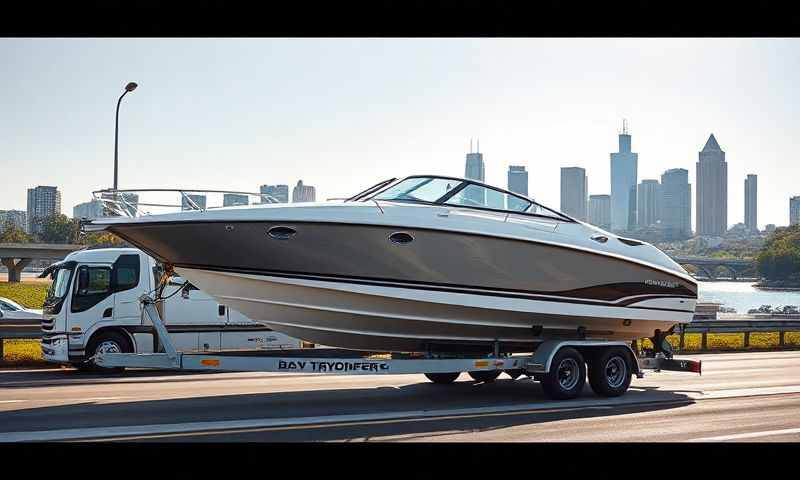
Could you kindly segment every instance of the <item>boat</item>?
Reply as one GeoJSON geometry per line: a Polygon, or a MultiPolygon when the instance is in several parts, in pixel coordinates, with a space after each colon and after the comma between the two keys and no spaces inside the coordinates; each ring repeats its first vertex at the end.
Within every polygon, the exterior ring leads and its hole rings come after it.
{"type": "Polygon", "coordinates": [[[264,204],[130,217],[99,218],[84,225],[84,231],[107,230],[148,253],[224,304],[287,335],[323,345],[348,349],[391,352],[463,352],[477,350],[529,353],[543,339],[572,338],[628,341],[668,331],[674,325],[691,321],[697,299],[697,282],[679,265],[649,243],[618,236],[544,206],[530,198],[470,179],[432,175],[388,179],[348,199],[316,203],[264,204]]]}

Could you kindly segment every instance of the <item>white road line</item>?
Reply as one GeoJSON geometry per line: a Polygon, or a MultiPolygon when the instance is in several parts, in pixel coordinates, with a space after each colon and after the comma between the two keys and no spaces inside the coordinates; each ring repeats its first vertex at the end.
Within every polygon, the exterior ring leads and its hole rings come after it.
{"type": "Polygon", "coordinates": [[[744,433],[719,436],[690,439],[689,442],[715,442],[731,440],[756,438],[770,436],[793,434],[800,434],[800,428],[789,428],[791,429],[786,429],[766,431],[744,433]]]}

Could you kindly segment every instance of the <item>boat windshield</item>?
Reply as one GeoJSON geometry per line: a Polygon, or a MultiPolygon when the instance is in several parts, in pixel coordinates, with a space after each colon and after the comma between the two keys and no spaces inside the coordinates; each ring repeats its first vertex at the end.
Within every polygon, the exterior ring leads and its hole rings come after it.
{"type": "Polygon", "coordinates": [[[377,200],[400,201],[417,201],[435,203],[466,182],[453,179],[426,177],[415,177],[408,178],[385,190],[374,197],[377,200]]]}
{"type": "Polygon", "coordinates": [[[506,212],[521,213],[539,216],[543,216],[568,221],[575,221],[560,213],[543,206],[527,198],[504,190],[469,180],[442,177],[416,176],[406,178],[394,184],[372,196],[367,195],[359,196],[360,199],[413,202],[466,207],[506,212]]]}

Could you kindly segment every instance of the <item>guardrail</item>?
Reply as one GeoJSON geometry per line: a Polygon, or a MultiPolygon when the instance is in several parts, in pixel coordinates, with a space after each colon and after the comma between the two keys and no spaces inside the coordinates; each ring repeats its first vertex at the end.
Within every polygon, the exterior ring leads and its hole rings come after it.
{"type": "Polygon", "coordinates": [[[41,325],[41,320],[7,320],[0,323],[0,362],[4,357],[3,344],[5,339],[40,339],[42,334],[41,325]]]}

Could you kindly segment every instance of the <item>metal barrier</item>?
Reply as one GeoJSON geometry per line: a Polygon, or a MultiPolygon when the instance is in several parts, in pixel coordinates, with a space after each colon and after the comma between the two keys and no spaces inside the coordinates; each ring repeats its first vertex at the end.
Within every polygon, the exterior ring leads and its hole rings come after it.
{"type": "Polygon", "coordinates": [[[0,362],[4,357],[3,344],[5,339],[40,339],[42,335],[41,324],[41,320],[12,320],[14,321],[0,322],[0,362]]]}
{"type": "Polygon", "coordinates": [[[688,324],[679,325],[675,332],[679,337],[679,350],[685,350],[685,334],[701,334],[701,350],[708,350],[707,335],[717,333],[740,333],[744,335],[743,348],[750,348],[750,333],[778,333],[778,348],[786,348],[785,332],[800,332],[800,319],[789,318],[785,319],[765,316],[742,319],[696,319],[688,324]]]}

